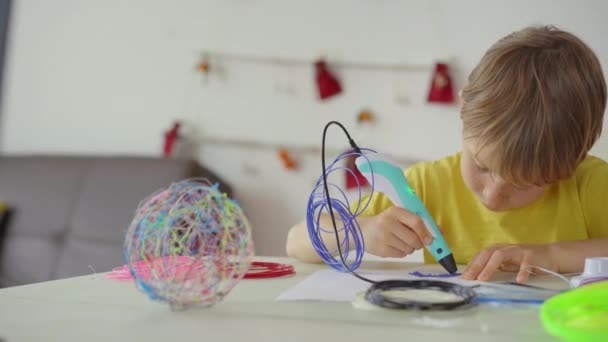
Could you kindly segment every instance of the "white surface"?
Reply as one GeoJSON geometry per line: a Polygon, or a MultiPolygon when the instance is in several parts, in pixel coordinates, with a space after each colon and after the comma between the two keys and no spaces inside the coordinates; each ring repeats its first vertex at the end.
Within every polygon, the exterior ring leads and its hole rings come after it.
{"type": "MultiPolygon", "coordinates": [[[[280,302],[274,299],[281,293],[298,283],[323,266],[299,264],[287,259],[258,259],[291,263],[296,267],[296,276],[282,279],[244,280],[219,304],[209,309],[196,309],[174,313],[165,304],[149,301],[146,296],[136,290],[133,283],[107,279],[103,273],[69,279],[0,290],[0,337],[7,341],[59,341],[72,340],[95,341],[177,341],[189,339],[216,341],[342,341],[387,341],[391,340],[426,341],[511,341],[515,340],[536,341],[555,341],[542,328],[537,307],[518,308],[483,306],[455,312],[428,312],[356,309],[349,303],[280,302]]],[[[421,267],[416,264],[390,263],[364,263],[362,267],[383,271],[400,271],[405,273],[421,267]]]]}
{"type": "MultiPolygon", "coordinates": [[[[436,158],[458,150],[460,143],[460,124],[456,107],[429,106],[424,103],[430,77],[429,71],[396,73],[349,70],[335,70],[345,89],[344,95],[322,103],[315,99],[311,67],[269,67],[234,63],[219,65],[225,76],[212,76],[206,86],[194,69],[203,49],[267,56],[314,58],[324,53],[326,57],[349,61],[431,63],[435,60],[453,57],[453,78],[458,88],[489,45],[507,33],[531,24],[551,23],[577,33],[595,49],[605,67],[608,63],[607,19],[608,2],[600,0],[575,1],[563,0],[510,1],[390,0],[313,0],[309,1],[259,0],[188,0],[172,1],[150,0],[20,0],[13,3],[0,126],[0,153],[26,153],[161,154],[162,133],[178,117],[195,134],[258,140],[280,143],[320,145],[321,127],[329,120],[341,120],[352,132],[357,141],[386,153],[417,159],[436,158]],[[373,128],[355,124],[355,115],[363,108],[370,108],[380,119],[373,128]],[[276,92],[276,84],[293,86],[294,95],[276,92]],[[404,106],[395,101],[404,95],[411,104],[404,106]]],[[[301,168],[296,172],[283,171],[275,151],[206,145],[195,152],[205,164],[224,175],[237,191],[237,198],[251,218],[259,254],[283,254],[288,227],[304,218],[307,196],[320,173],[319,154],[294,155],[301,168]],[[256,169],[253,175],[244,169],[256,169]]],[[[605,134],[594,151],[608,158],[608,140],[605,134]]],[[[331,129],[330,144],[347,146],[337,129],[331,129]]]]}
{"type": "MultiPolygon", "coordinates": [[[[276,299],[280,301],[342,301],[351,302],[356,299],[357,294],[364,291],[369,288],[370,284],[349,274],[338,272],[332,269],[328,269],[315,272],[309,277],[295,286],[282,293],[276,299]]],[[[376,271],[356,271],[360,275],[375,281],[387,280],[392,279],[405,280],[424,279],[399,271],[378,272],[376,271]]],[[[480,282],[463,280],[459,277],[453,278],[442,278],[438,280],[469,286],[478,284],[480,282]]],[[[415,269],[424,273],[443,273],[441,267],[428,267],[415,269]]]]}

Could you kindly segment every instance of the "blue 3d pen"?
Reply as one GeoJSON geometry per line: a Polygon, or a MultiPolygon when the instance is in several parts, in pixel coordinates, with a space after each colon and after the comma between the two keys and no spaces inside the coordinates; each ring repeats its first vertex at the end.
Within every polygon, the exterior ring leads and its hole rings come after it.
{"type": "Polygon", "coordinates": [[[391,162],[389,158],[380,154],[373,153],[361,156],[356,159],[356,164],[358,169],[364,176],[370,184],[374,183],[374,189],[382,193],[389,198],[394,205],[405,209],[421,217],[426,227],[433,237],[433,242],[426,247],[433,256],[450,274],[454,274],[457,270],[456,264],[453,256],[442,235],[434,221],[422,202],[415,193],[407,181],[402,169],[391,162]]]}

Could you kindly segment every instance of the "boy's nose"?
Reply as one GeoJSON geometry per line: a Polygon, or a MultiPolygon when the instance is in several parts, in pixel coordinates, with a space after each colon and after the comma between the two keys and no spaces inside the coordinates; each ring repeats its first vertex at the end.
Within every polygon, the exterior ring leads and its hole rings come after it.
{"type": "Polygon", "coordinates": [[[483,195],[485,203],[488,207],[497,207],[501,205],[505,201],[508,199],[507,188],[504,184],[493,184],[489,185],[484,188],[483,195]]]}

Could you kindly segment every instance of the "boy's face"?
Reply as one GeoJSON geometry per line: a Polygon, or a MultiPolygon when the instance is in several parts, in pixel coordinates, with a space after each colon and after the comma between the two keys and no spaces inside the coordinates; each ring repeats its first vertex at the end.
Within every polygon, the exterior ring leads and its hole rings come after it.
{"type": "Polygon", "coordinates": [[[502,211],[524,207],[539,199],[545,192],[547,186],[532,186],[520,187],[507,183],[499,176],[493,173],[488,167],[490,159],[490,155],[486,150],[478,151],[476,143],[474,139],[468,139],[463,142],[463,146],[461,164],[461,170],[464,182],[471,191],[475,193],[484,206],[493,211],[502,211]]]}

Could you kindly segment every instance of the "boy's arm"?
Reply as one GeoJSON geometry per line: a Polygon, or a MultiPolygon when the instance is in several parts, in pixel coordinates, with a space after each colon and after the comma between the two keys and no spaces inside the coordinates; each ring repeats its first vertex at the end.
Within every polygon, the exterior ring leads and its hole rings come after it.
{"type": "MultiPolygon", "coordinates": [[[[375,216],[361,216],[356,218],[361,229],[362,237],[365,242],[365,251],[371,254],[383,257],[404,257],[432,242],[432,235],[426,228],[420,217],[402,208],[392,207],[375,216]]],[[[315,250],[309,236],[306,221],[294,226],[288,234],[286,249],[288,256],[307,262],[321,262],[322,260],[315,250]]],[[[327,213],[320,217],[320,225],[326,232],[321,233],[321,239],[328,250],[337,252],[337,242],[331,218],[327,213]]],[[[344,237],[344,231],[342,222],[336,218],[336,225],[340,242],[344,237]]],[[[354,241],[351,234],[350,246],[354,246],[354,241]]]]}
{"type": "MultiPolygon", "coordinates": [[[[293,226],[288,233],[286,247],[287,256],[306,262],[317,263],[323,262],[321,258],[317,253],[313,246],[309,235],[306,220],[293,226]]],[[[336,249],[337,245],[331,217],[327,214],[323,214],[320,218],[319,225],[330,233],[322,233],[321,238],[327,249],[331,251],[336,249]]],[[[343,225],[341,220],[335,216],[336,226],[338,229],[338,235],[341,241],[344,236],[344,230],[339,230],[343,225]]],[[[356,219],[362,227],[368,223],[369,217],[360,217],[356,219]]],[[[351,247],[353,242],[351,238],[351,247]]]]}
{"type": "Polygon", "coordinates": [[[475,256],[464,271],[462,277],[469,280],[475,279],[485,281],[490,280],[494,273],[499,270],[518,272],[517,281],[523,283],[527,281],[531,271],[534,271],[534,266],[541,267],[548,270],[561,273],[577,273],[583,271],[585,258],[593,257],[608,256],[608,237],[603,237],[588,240],[566,241],[547,244],[518,244],[496,245],[482,251],[475,256]]]}
{"type": "Polygon", "coordinates": [[[314,263],[321,263],[321,259],[314,249],[308,234],[306,220],[293,226],[288,232],[286,246],[286,252],[288,256],[305,262],[314,263]]]}
{"type": "MultiPolygon", "coordinates": [[[[389,198],[376,191],[371,197],[365,197],[353,204],[351,211],[357,215],[357,220],[364,235],[366,252],[380,256],[401,257],[411,253],[412,249],[418,249],[419,245],[415,240],[423,241],[431,238],[422,221],[416,216],[403,209],[387,209],[394,208],[389,198]],[[406,232],[411,229],[412,233],[406,232]]],[[[310,240],[306,220],[293,226],[288,233],[286,247],[287,256],[307,262],[313,262],[318,263],[322,261],[321,257],[317,254],[310,240]]],[[[331,218],[327,212],[320,217],[319,225],[329,232],[320,235],[328,250],[336,250],[337,246],[331,218]]],[[[423,194],[420,186],[421,182],[419,173],[416,168],[410,168],[404,172],[410,184],[422,198],[423,194]]],[[[339,215],[335,215],[336,225],[339,231],[343,224],[339,219],[339,215]]],[[[339,232],[340,242],[343,238],[343,232],[339,232]]]]}
{"type": "Polygon", "coordinates": [[[587,240],[573,241],[564,241],[551,244],[552,253],[559,273],[570,273],[581,272],[583,271],[585,259],[591,257],[599,257],[608,256],[608,237],[587,240]]]}

